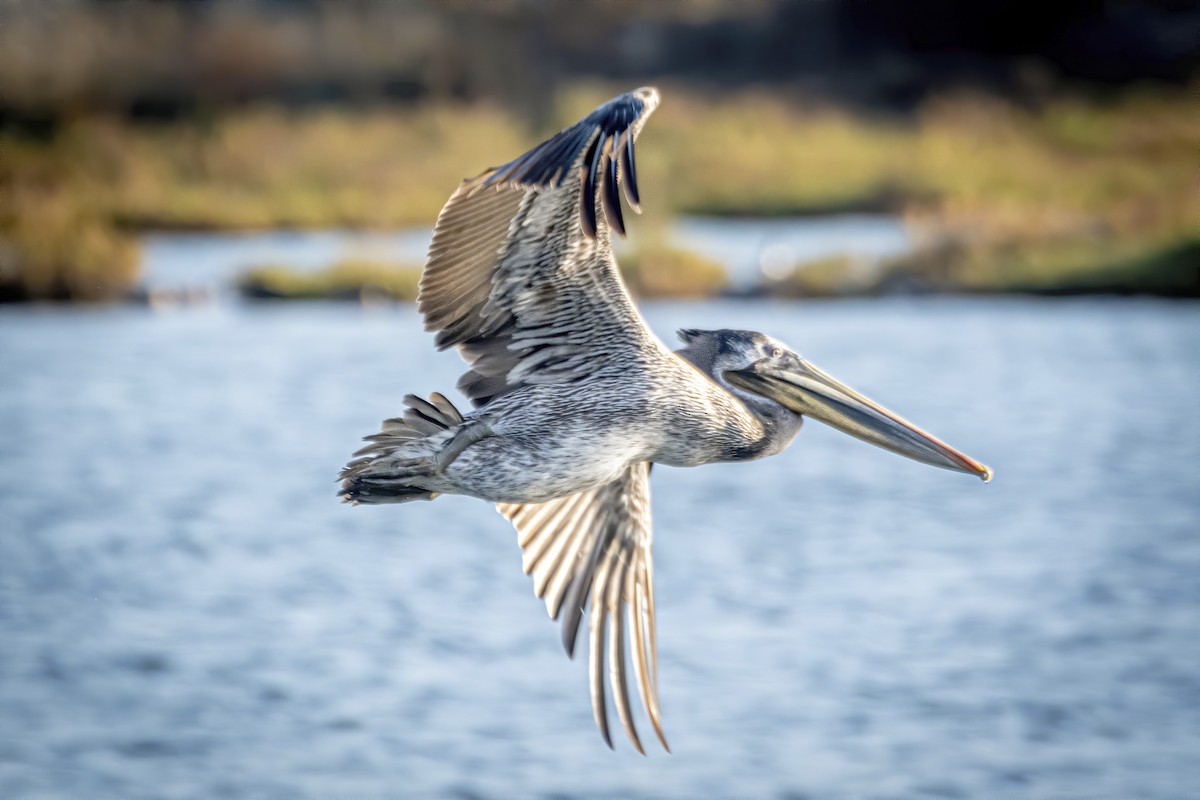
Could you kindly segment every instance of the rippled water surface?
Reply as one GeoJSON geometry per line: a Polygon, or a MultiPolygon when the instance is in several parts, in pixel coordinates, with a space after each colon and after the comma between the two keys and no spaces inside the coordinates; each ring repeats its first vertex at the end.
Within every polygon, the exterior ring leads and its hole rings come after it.
{"type": "Polygon", "coordinates": [[[787,453],[759,463],[654,472],[662,711],[674,755],[605,749],[591,721],[584,662],[568,662],[523,573],[513,531],[486,503],[458,497],[400,507],[350,508],[335,502],[333,476],[361,437],[398,410],[405,391],[450,390],[461,367],[453,354],[435,354],[412,308],[378,311],[331,305],[248,308],[235,305],[181,311],[0,309],[0,508],[0,797],[126,798],[703,797],[1193,798],[1200,783],[1200,434],[1200,306],[1142,301],[1034,302],[930,299],[797,305],[749,303],[647,305],[647,319],[664,336],[677,327],[753,327],[780,337],[829,371],[996,468],[993,484],[911,463],[810,422],[787,453]]]}

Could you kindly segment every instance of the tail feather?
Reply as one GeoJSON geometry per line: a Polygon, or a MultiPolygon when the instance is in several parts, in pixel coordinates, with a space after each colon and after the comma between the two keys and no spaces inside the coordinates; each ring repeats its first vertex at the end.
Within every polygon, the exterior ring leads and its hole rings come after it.
{"type": "Polygon", "coordinates": [[[409,408],[405,415],[405,419],[419,418],[439,426],[443,429],[448,429],[464,421],[463,417],[449,400],[439,393],[435,392],[429,396],[428,402],[412,394],[405,395],[404,401],[409,408]]]}
{"type": "Polygon", "coordinates": [[[449,430],[463,423],[464,417],[447,398],[435,391],[426,401],[411,394],[405,396],[404,402],[408,407],[403,416],[384,420],[380,432],[363,438],[368,444],[356,451],[353,458],[339,473],[338,479],[341,483],[339,494],[345,502],[356,504],[396,503],[435,498],[438,493],[413,483],[419,478],[428,459],[418,454],[411,458],[403,458],[402,450],[412,443],[449,430]]]}

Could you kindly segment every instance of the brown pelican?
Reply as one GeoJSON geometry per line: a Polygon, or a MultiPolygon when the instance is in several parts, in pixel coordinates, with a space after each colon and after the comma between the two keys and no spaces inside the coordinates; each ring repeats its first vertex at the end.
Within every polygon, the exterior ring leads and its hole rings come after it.
{"type": "Polygon", "coordinates": [[[731,330],[682,330],[683,349],[674,353],[646,327],[620,278],[611,245],[611,232],[624,233],[619,188],[631,209],[640,210],[633,142],[660,100],[656,89],[644,88],[621,95],[516,159],[463,182],[439,214],[420,287],[419,308],[440,349],[455,346],[470,366],[457,385],[475,408],[464,415],[442,394],[405,398],[405,416],[387,420],[341,472],[342,496],[351,503],[396,503],[460,493],[492,502],[516,526],[525,569],[553,619],[562,615],[562,643],[572,655],[585,607],[589,607],[590,689],[595,721],[610,748],[605,674],[618,717],[637,750],[644,752],[633,722],[626,675],[630,665],[645,712],[666,749],[658,702],[649,488],[652,463],[679,467],[762,458],[787,447],[806,416],[917,461],[990,479],[990,470],[826,374],[787,346],[761,333],[731,330]]]}

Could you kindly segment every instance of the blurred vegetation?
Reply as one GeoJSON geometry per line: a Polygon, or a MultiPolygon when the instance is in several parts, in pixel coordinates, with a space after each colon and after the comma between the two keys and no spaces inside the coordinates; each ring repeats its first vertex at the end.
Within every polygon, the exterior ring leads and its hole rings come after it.
{"type": "MultiPolygon", "coordinates": [[[[639,173],[648,214],[660,222],[676,214],[776,215],[874,209],[897,210],[918,235],[919,248],[866,290],[881,290],[900,276],[930,289],[974,291],[1083,291],[1118,286],[1123,290],[1195,295],[1200,279],[1189,265],[1200,237],[1200,207],[1195,189],[1195,143],[1200,140],[1200,108],[1185,90],[1145,89],[1102,101],[1063,96],[1023,105],[974,92],[937,96],[908,117],[873,117],[824,104],[793,102],[774,92],[707,94],[664,86],[664,101],[639,145],[639,173]]],[[[535,139],[568,124],[619,89],[605,85],[581,85],[561,94],[549,124],[530,134],[517,114],[487,103],[429,102],[406,108],[289,109],[255,106],[203,118],[143,125],[115,116],[86,115],[66,121],[47,137],[0,126],[0,227],[6,243],[0,291],[11,297],[94,298],[116,293],[133,278],[133,231],[155,228],[387,227],[430,224],[458,181],[524,151],[535,139]]],[[[719,281],[710,267],[660,248],[633,255],[632,280],[647,294],[712,292],[719,281]],[[684,273],[698,285],[682,288],[684,273]]]]}
{"type": "Polygon", "coordinates": [[[865,118],[829,108],[801,109],[755,94],[702,102],[686,97],[665,102],[653,130],[661,146],[644,148],[644,171],[666,188],[667,200],[678,212],[729,214],[808,214],[850,209],[900,211],[919,242],[916,251],[901,262],[873,270],[849,257],[802,267],[781,289],[783,293],[820,294],[880,291],[905,283],[941,291],[1139,291],[1170,294],[1200,295],[1200,262],[1188,260],[1200,238],[1200,205],[1194,178],[1195,142],[1200,141],[1200,108],[1186,92],[1140,91],[1108,103],[1061,97],[1031,109],[980,94],[951,94],[928,102],[910,121],[865,118]]]}
{"type": "MultiPolygon", "coordinates": [[[[414,301],[417,296],[422,267],[418,264],[397,264],[350,258],[316,271],[280,264],[251,266],[237,280],[237,289],[243,297],[253,300],[314,300],[321,299],[414,301]]],[[[658,243],[623,251],[620,260],[621,272],[631,292],[639,298],[706,298],[719,295],[727,286],[727,277],[723,266],[690,251],[658,243]]]]}
{"type": "Polygon", "coordinates": [[[883,265],[845,255],[836,255],[796,265],[789,275],[781,279],[769,281],[765,289],[774,296],[788,298],[837,297],[873,294],[882,283],[883,265]]]}
{"type": "Polygon", "coordinates": [[[789,275],[764,287],[768,293],[778,297],[801,298],[949,292],[962,293],[1018,293],[1056,295],[1100,293],[1111,294],[1146,294],[1181,297],[1200,297],[1200,240],[1195,239],[1154,250],[1115,243],[1109,251],[1098,255],[1094,245],[1037,246],[1003,255],[974,253],[949,246],[935,250],[924,250],[890,261],[876,261],[841,255],[797,265],[789,275]]]}
{"type": "MultiPolygon", "coordinates": [[[[880,209],[902,213],[921,241],[917,251],[896,264],[870,265],[851,259],[806,266],[772,288],[786,294],[886,291],[892,286],[965,291],[1115,290],[1197,295],[1195,247],[1200,209],[1194,188],[1195,144],[1200,138],[1198,4],[1168,0],[1138,2],[997,0],[956,3],[915,0],[616,2],[543,3],[518,0],[323,2],[4,0],[0,16],[0,299],[97,299],[121,294],[134,278],[139,230],[428,225],[460,179],[511,158],[616,92],[652,81],[664,88],[664,101],[639,152],[648,211],[659,223],[681,213],[780,215],[880,209]]],[[[651,245],[633,256],[645,292],[677,292],[688,259],[651,245]]],[[[699,293],[717,285],[710,270],[692,259],[699,293]]]]}
{"type": "Polygon", "coordinates": [[[0,112],[42,124],[87,113],[106,112],[146,119],[175,119],[263,101],[294,106],[492,99],[541,125],[549,120],[556,92],[584,78],[628,85],[650,76],[719,92],[751,86],[834,99],[860,108],[907,111],[950,87],[975,86],[1009,97],[1028,97],[1062,84],[1101,92],[1150,80],[1178,84],[1195,75],[1200,66],[1194,33],[1200,23],[1200,7],[1189,0],[1076,0],[1058,4],[1029,0],[841,0],[821,3],[790,0],[622,0],[554,2],[531,0],[390,0],[383,2],[288,0],[6,0],[0,4],[0,112]]]}
{"type": "Polygon", "coordinates": [[[636,246],[630,250],[619,254],[619,265],[622,276],[633,295],[645,298],[677,298],[698,299],[718,296],[728,287],[727,273],[721,264],[691,251],[664,244],[659,237],[648,244],[636,246]]]}
{"type": "Polygon", "coordinates": [[[422,267],[418,265],[392,264],[358,259],[341,261],[319,271],[303,271],[282,265],[263,265],[250,268],[239,277],[237,288],[242,297],[257,300],[311,300],[324,299],[412,301],[416,299],[422,267]]]}
{"type": "Polygon", "coordinates": [[[109,220],[71,202],[70,198],[61,196],[45,197],[25,207],[37,212],[10,216],[0,228],[0,302],[39,300],[98,301],[117,299],[126,294],[138,273],[138,248],[135,240],[112,226],[109,220]]]}

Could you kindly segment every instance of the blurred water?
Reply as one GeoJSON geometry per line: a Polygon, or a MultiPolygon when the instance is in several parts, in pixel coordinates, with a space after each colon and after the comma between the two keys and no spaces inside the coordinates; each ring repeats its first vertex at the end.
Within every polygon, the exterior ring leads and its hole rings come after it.
{"type": "MultiPolygon", "coordinates": [[[[319,269],[342,259],[357,258],[388,262],[423,263],[431,238],[430,229],[416,227],[394,231],[345,230],[173,233],[156,233],[143,236],[141,273],[148,288],[206,287],[219,293],[250,265],[281,264],[297,269],[319,269]]],[[[774,261],[784,268],[838,254],[871,260],[903,254],[912,247],[909,236],[900,217],[882,214],[848,214],[814,218],[738,219],[683,217],[667,231],[675,243],[714,259],[726,267],[733,288],[748,289],[762,280],[764,265],[774,261]]],[[[617,240],[618,253],[626,246],[626,240],[617,240]]]]}
{"type": "Polygon", "coordinates": [[[335,502],[333,476],[361,436],[399,409],[403,392],[451,389],[460,366],[454,354],[435,354],[412,308],[369,311],[346,305],[222,306],[165,313],[133,308],[0,309],[0,509],[0,798],[79,798],[716,797],[1182,798],[1200,786],[1200,488],[1197,483],[1200,307],[1162,302],[918,299],[820,304],[715,303],[647,305],[648,320],[663,335],[682,325],[755,327],[783,339],[820,365],[997,469],[993,484],[913,464],[810,422],[787,453],[759,463],[654,472],[662,708],[674,755],[637,756],[623,740],[609,753],[592,725],[583,661],[569,662],[523,574],[512,530],[487,504],[460,497],[414,506],[351,509],[335,502]]]}
{"type": "Polygon", "coordinates": [[[868,267],[879,263],[882,259],[902,255],[912,249],[913,243],[910,233],[899,216],[890,214],[838,214],[819,217],[745,218],[683,217],[672,229],[671,233],[677,244],[705,255],[724,264],[734,289],[749,289],[762,282],[764,275],[773,279],[780,279],[791,273],[796,266],[834,256],[853,258],[868,267]]]}
{"type": "Polygon", "coordinates": [[[175,288],[203,286],[217,291],[224,290],[248,267],[263,265],[281,265],[300,270],[317,270],[344,259],[358,258],[378,261],[423,264],[431,239],[431,229],[415,227],[392,231],[365,231],[348,229],[247,231],[243,232],[168,232],[147,234],[141,237],[141,274],[143,283],[151,288],[175,288]]]}

